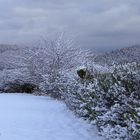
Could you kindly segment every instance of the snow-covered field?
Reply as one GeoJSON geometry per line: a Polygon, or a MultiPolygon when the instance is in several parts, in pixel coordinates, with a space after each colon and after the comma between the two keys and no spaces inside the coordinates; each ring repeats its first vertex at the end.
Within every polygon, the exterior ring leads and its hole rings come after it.
{"type": "Polygon", "coordinates": [[[88,124],[82,120],[75,117],[66,107],[62,102],[51,99],[48,97],[35,96],[24,94],[0,94],[0,140],[101,140],[101,139],[98,135],[97,137],[97,133],[96,129],[94,129],[88,124]]]}

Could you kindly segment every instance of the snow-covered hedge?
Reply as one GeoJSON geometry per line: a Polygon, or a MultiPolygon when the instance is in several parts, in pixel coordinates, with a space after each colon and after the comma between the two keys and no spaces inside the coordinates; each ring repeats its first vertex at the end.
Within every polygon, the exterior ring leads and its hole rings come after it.
{"type": "Polygon", "coordinates": [[[84,117],[90,120],[95,122],[100,133],[110,140],[138,140],[140,137],[140,65],[134,63],[132,64],[123,65],[119,66],[115,66],[113,73],[95,74],[92,79],[82,79],[81,82],[75,81],[71,87],[68,91],[66,102],[69,108],[75,111],[75,113],[82,117],[84,117]]]}
{"type": "Polygon", "coordinates": [[[33,79],[31,78],[33,77],[30,77],[29,73],[26,68],[22,68],[20,69],[16,69],[8,70],[6,69],[2,71],[0,71],[0,92],[11,92],[9,93],[14,92],[29,92],[29,93],[34,91],[38,89],[38,85],[35,84],[33,79]]]}

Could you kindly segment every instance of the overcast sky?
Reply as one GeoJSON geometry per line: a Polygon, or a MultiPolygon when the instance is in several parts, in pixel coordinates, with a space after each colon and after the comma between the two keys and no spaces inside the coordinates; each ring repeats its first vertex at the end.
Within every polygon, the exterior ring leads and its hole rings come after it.
{"type": "Polygon", "coordinates": [[[67,34],[71,34],[75,36],[76,40],[82,47],[86,47],[91,48],[94,50],[105,51],[111,49],[118,48],[126,46],[130,46],[134,44],[140,44],[140,0],[0,0],[0,43],[24,43],[32,41],[37,39],[41,36],[50,36],[56,33],[65,31],[67,34]]]}

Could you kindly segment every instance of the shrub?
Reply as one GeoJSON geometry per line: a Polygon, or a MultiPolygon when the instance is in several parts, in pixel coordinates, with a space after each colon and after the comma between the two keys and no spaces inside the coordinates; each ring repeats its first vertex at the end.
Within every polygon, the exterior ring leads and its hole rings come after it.
{"type": "Polygon", "coordinates": [[[35,85],[30,83],[26,83],[19,81],[16,81],[8,83],[3,86],[3,92],[10,93],[32,93],[39,88],[35,85]]]}
{"type": "Polygon", "coordinates": [[[75,83],[73,83],[73,87],[68,90],[68,96],[66,102],[69,108],[75,111],[75,113],[79,115],[80,116],[95,122],[97,126],[97,127],[101,134],[106,136],[106,138],[114,140],[116,139],[129,140],[135,140],[140,138],[140,68],[138,64],[133,63],[131,64],[117,66],[116,65],[114,71],[112,73],[96,74],[95,73],[94,78],[84,82],[75,81],[75,83]]]}
{"type": "Polygon", "coordinates": [[[81,69],[77,71],[78,76],[83,79],[86,77],[86,71],[82,69],[81,69]]]}
{"type": "Polygon", "coordinates": [[[68,81],[68,77],[67,77],[62,74],[57,73],[59,74],[55,75],[47,75],[45,76],[45,80],[41,83],[39,87],[43,92],[52,97],[56,99],[63,99],[65,98],[64,96],[66,95],[64,95],[67,91],[68,81]]]}

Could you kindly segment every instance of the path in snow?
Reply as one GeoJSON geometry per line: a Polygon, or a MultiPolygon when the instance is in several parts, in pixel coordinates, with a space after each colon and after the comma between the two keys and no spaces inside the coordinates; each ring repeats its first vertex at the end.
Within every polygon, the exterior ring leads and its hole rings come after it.
{"type": "Polygon", "coordinates": [[[0,94],[0,140],[101,140],[101,138],[97,136],[96,131],[94,135],[93,130],[90,125],[80,119],[76,118],[66,107],[64,104],[59,101],[54,100],[49,98],[50,97],[39,97],[30,95],[22,94],[0,94]]]}

